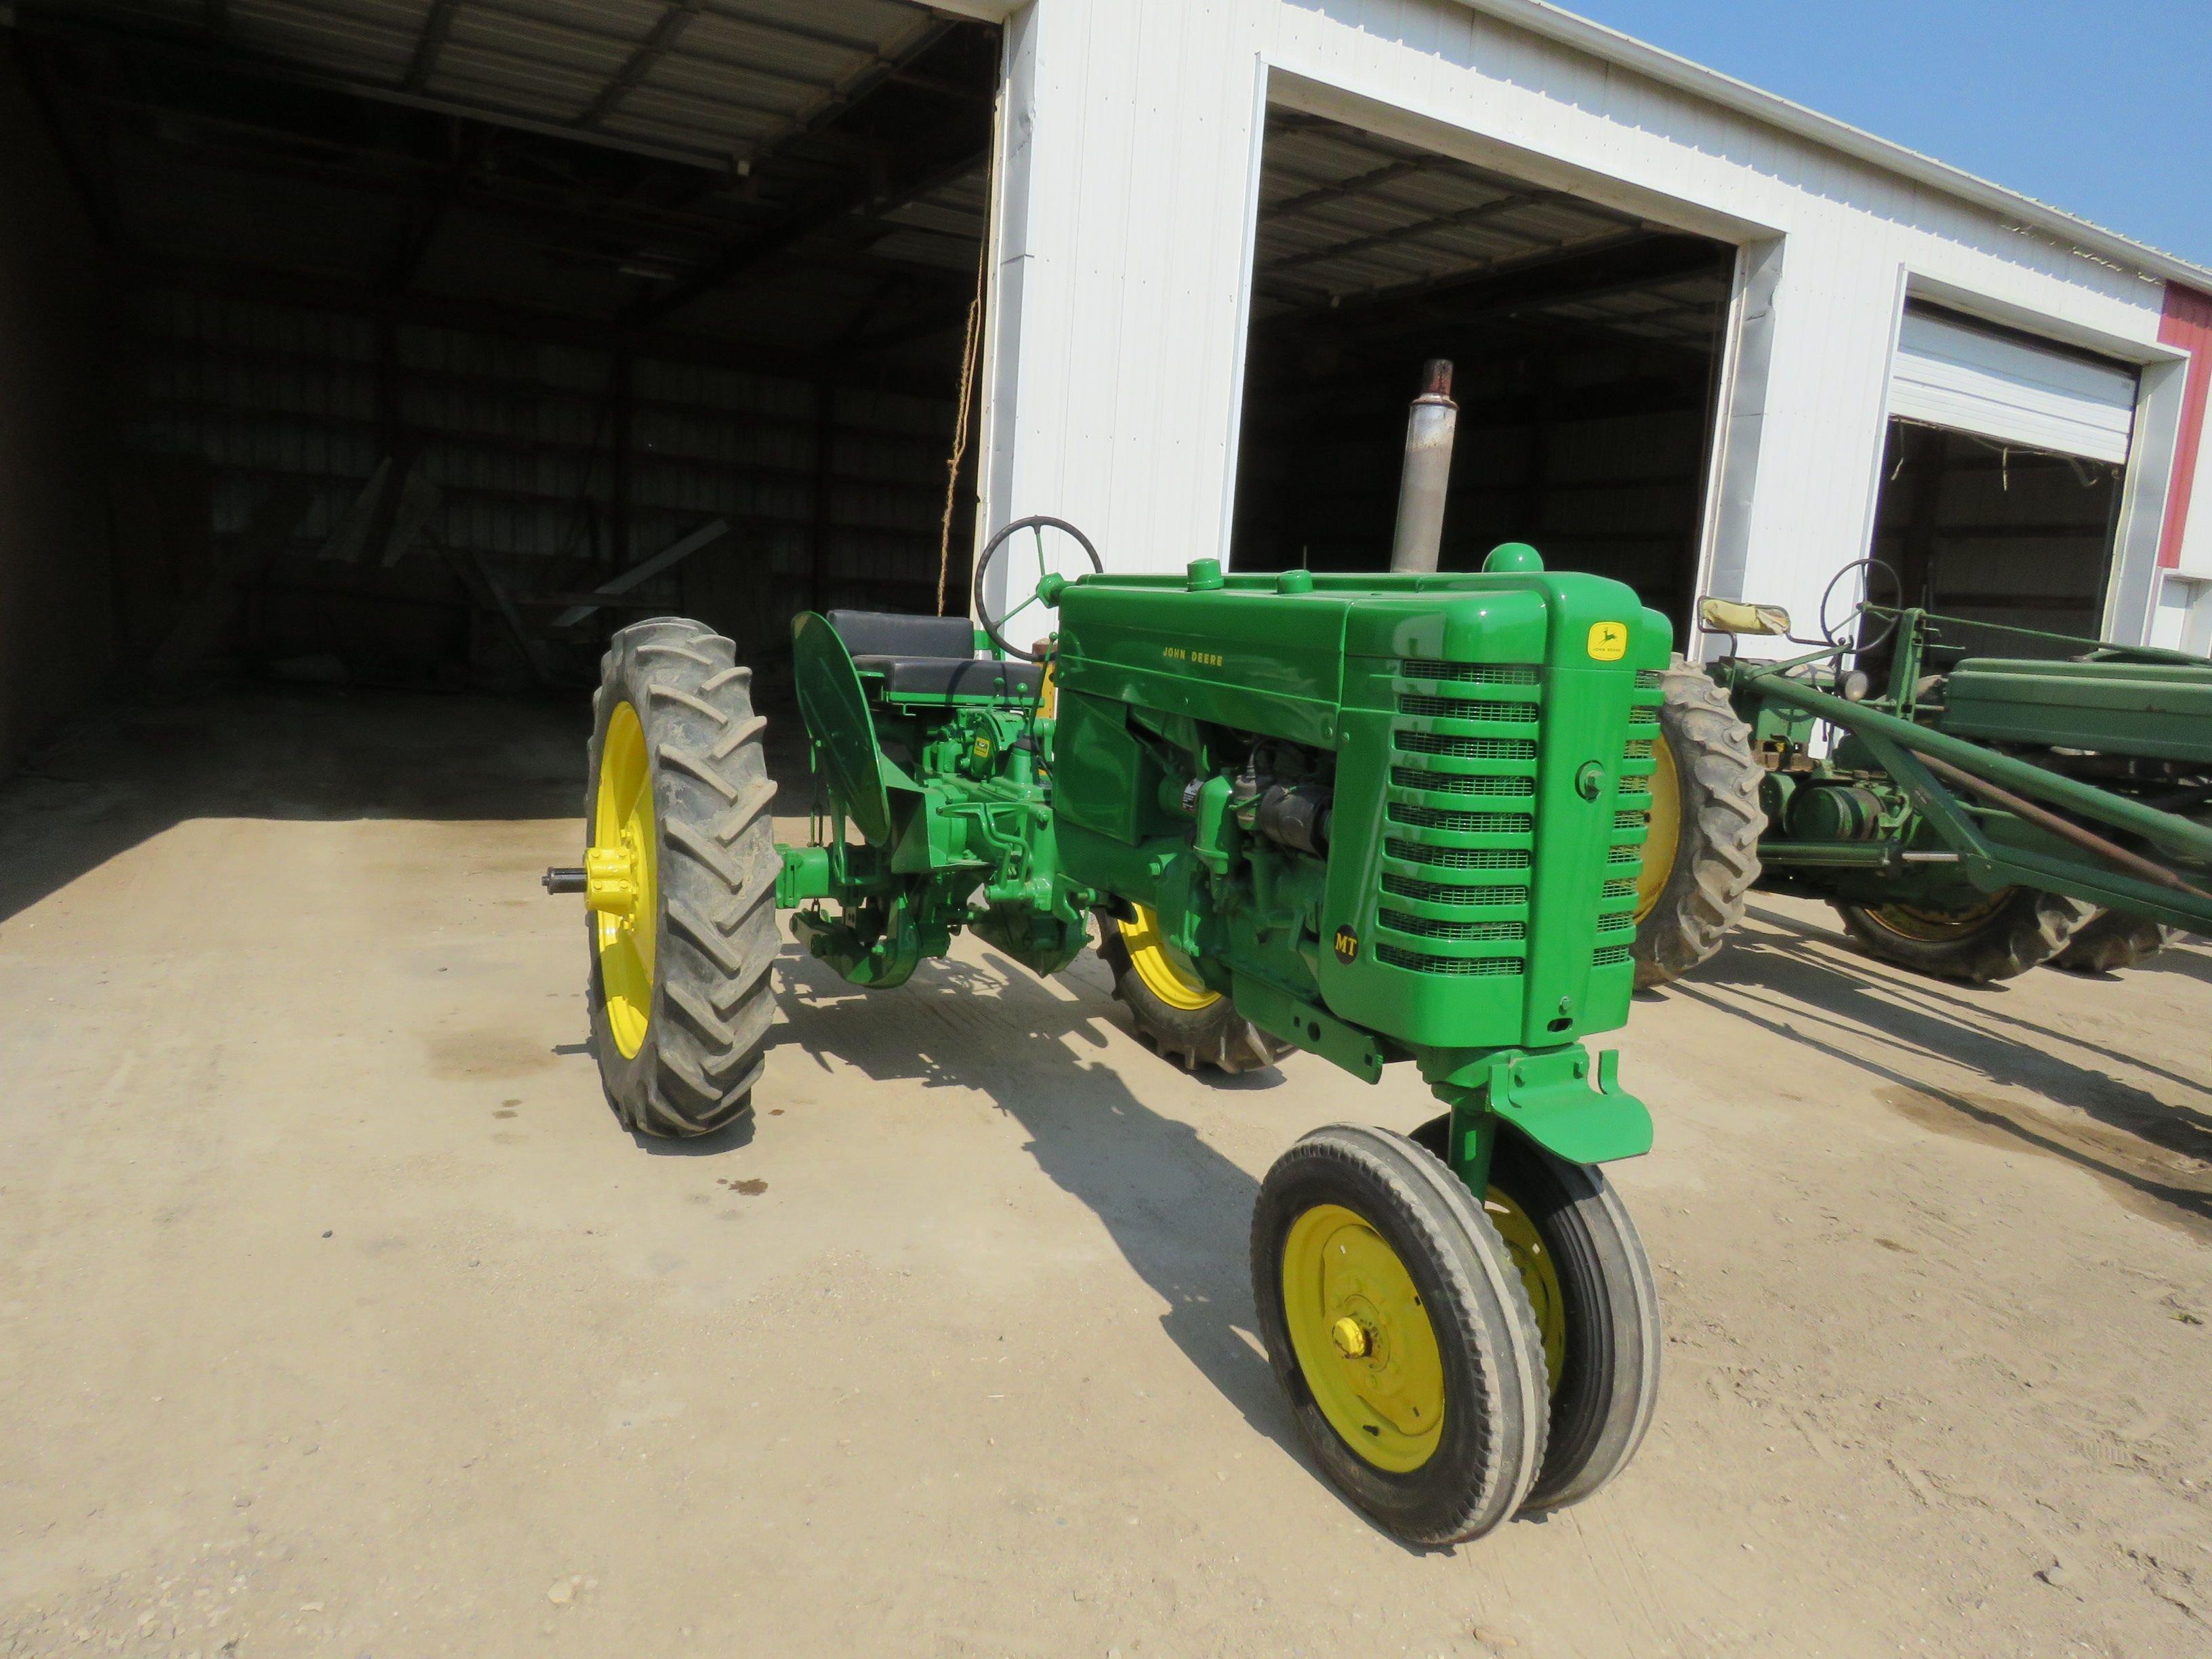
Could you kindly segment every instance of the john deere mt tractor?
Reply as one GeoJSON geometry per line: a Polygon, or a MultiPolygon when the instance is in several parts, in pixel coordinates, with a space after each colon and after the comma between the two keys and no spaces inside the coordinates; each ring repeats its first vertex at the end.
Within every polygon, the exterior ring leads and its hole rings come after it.
{"type": "Polygon", "coordinates": [[[1480,574],[1226,575],[1208,558],[1175,575],[1048,572],[1012,607],[1057,606],[1057,629],[1042,652],[1019,649],[982,599],[1013,542],[1002,532],[976,572],[981,643],[969,619],[842,612],[800,616],[793,638],[796,696],[826,811],[808,845],[775,845],[751,676],[711,629],[670,618],[623,629],[605,656],[592,743],[586,862],[547,881],[585,897],[595,1046],[608,1094],[628,1124],[651,1135],[702,1134],[744,1115],[762,1076],[781,914],[811,955],[851,982],[890,993],[965,930],[1040,975],[1066,969],[1097,929],[1139,1027],[1174,1059],[1236,1070],[1303,1049],[1369,1085],[1410,1067],[1444,1109],[1415,1136],[1339,1124],[1297,1141],[1266,1176],[1251,1226],[1255,1300],[1268,1357],[1319,1464],[1352,1500],[1405,1540],[1441,1545],[1589,1496],[1628,1462],[1653,1414],[1660,1346],[1656,1289],[1636,1231],[1599,1166],[1650,1147],[1651,1119],[1587,1041],[1624,1024],[1634,984],[1630,948],[1669,627],[1617,582],[1549,571],[1527,546],[1498,548],[1480,574]]]}

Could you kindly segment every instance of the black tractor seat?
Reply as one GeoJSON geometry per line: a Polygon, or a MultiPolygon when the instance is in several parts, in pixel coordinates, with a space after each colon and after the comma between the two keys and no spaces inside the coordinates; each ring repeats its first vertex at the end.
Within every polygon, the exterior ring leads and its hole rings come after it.
{"type": "Polygon", "coordinates": [[[966,618],[835,610],[827,612],[828,621],[852,654],[855,668],[864,675],[880,676],[884,696],[908,697],[992,696],[1035,702],[1042,694],[1042,665],[975,657],[972,626],[966,618]]]}

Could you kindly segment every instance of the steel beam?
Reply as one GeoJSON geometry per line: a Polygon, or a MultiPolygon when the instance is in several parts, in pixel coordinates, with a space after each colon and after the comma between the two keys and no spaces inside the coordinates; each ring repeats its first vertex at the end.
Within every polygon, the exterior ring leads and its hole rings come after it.
{"type": "Polygon", "coordinates": [[[425,88],[434,72],[438,60],[449,37],[460,0],[434,0],[420,33],[402,85],[404,91],[420,93],[425,88]]]}

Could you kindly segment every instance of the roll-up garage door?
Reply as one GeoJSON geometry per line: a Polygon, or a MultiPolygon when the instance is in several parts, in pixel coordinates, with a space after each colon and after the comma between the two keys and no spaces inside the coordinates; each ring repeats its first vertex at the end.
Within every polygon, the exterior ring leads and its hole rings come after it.
{"type": "Polygon", "coordinates": [[[2119,464],[2127,460],[2137,390],[2136,373],[2131,368],[2036,343],[1918,307],[1907,307],[1893,367],[1890,398],[1891,416],[1979,435],[2001,442],[2119,464]]]}

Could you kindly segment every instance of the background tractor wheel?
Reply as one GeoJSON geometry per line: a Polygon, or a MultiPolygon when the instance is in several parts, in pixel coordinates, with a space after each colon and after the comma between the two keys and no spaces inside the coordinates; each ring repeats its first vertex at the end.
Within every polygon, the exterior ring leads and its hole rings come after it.
{"type": "Polygon", "coordinates": [[[2069,943],[2054,959],[2055,966],[2080,973],[2115,973],[2137,965],[2158,953],[2178,937],[2182,930],[2122,911],[2108,908],[2099,911],[2074,933],[2069,943]]]}
{"type": "Polygon", "coordinates": [[[1662,694],[1652,787],[1651,819],[1638,884],[1635,938],[1632,948],[1638,989],[1671,983],[1711,957],[1742,914],[1745,896],[1760,874],[1757,847],[1765,820],[1759,800],[1763,772],[1750,746],[1750,730],[1736,715],[1727,696],[1702,669],[1677,655],[1662,674],[1662,694]]]}
{"type": "MultiPolygon", "coordinates": [[[[1485,1208],[1509,1249],[1534,1312],[1550,1386],[1550,1418],[1547,1454],[1522,1510],[1541,1511],[1565,1507],[1592,1495],[1627,1466],[1648,1430],[1656,1409],[1662,1340],[1656,1281],[1632,1219],[1600,1169],[1566,1163],[1512,1129],[1500,1129],[1485,1208]]],[[[1441,1162],[1448,1158],[1449,1114],[1424,1123],[1411,1138],[1441,1162]]]]}
{"type": "Polygon", "coordinates": [[[1263,1182],[1251,1229],[1254,1291],[1264,1346],[1303,1437],[1330,1480],[1395,1536],[1437,1547],[1480,1537],[1516,1512],[1543,1462],[1547,1413],[1543,1352],[1522,1281],[1495,1226],[1449,1170],[1406,1138],[1385,1131],[1340,1125],[1313,1131],[1279,1158],[1263,1182]]]}
{"type": "Polygon", "coordinates": [[[1937,977],[1982,983],[2008,979],[2052,959],[2066,948],[2093,913],[2090,906],[2038,890],[2014,887],[1990,896],[1984,902],[1959,910],[1936,910],[1901,904],[1869,906],[1838,902],[1835,906],[1847,931],[1869,954],[1891,963],[1937,977]]]}
{"type": "Polygon", "coordinates": [[[765,722],[750,708],[750,671],[734,665],[732,643],[698,623],[671,618],[638,623],[617,633],[603,660],[589,758],[586,917],[592,957],[588,990],[599,1072],[609,1099],[629,1127],[654,1136],[694,1136],[724,1127],[748,1112],[773,1014],[770,968],[778,949],[774,893],[778,862],[768,809],[773,794],[758,740],[765,722]]]}
{"type": "Polygon", "coordinates": [[[1162,1054],[1175,1060],[1189,1072],[1210,1066],[1232,1074],[1270,1066],[1291,1050],[1239,1015],[1231,998],[1206,986],[1186,960],[1161,938],[1156,915],[1148,907],[1136,906],[1134,920],[1124,922],[1100,911],[1100,953],[1113,975],[1115,995],[1128,1007],[1138,1035],[1162,1054]]]}

